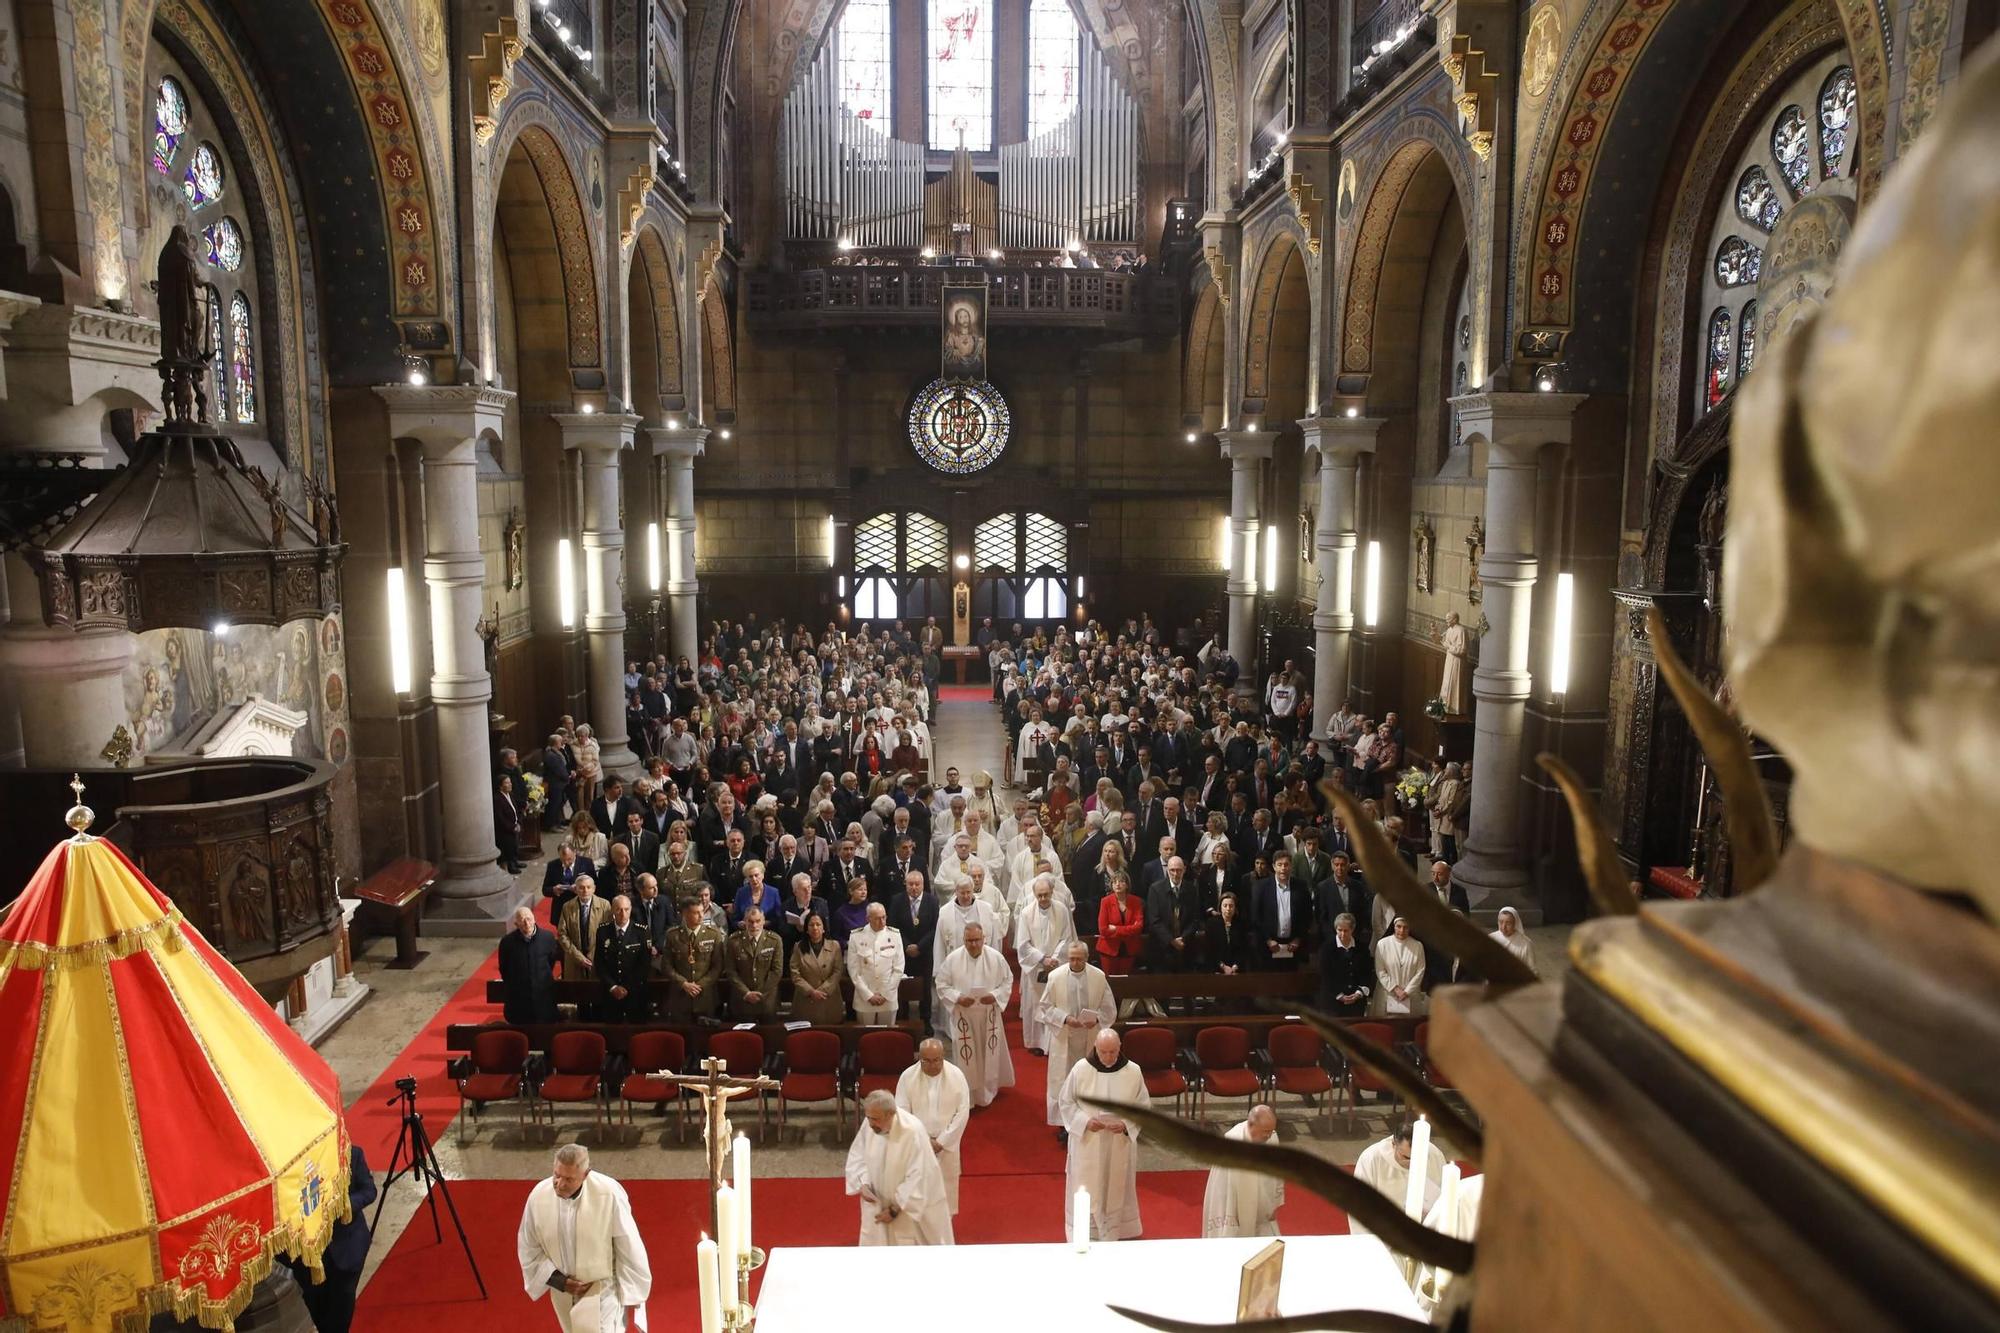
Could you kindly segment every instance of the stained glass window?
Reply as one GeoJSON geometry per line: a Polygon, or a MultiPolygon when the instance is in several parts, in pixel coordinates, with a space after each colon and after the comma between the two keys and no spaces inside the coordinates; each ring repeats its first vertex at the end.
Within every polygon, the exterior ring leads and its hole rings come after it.
{"type": "Polygon", "coordinates": [[[1821,130],[1820,153],[1822,174],[1827,177],[1836,176],[1847,147],[1849,129],[1856,109],[1857,87],[1852,68],[1842,66],[1829,75],[1819,94],[1818,107],[1821,130]]]}
{"type": "Polygon", "coordinates": [[[182,188],[190,206],[197,209],[213,203],[221,196],[224,183],[223,168],[219,154],[212,144],[203,141],[196,149],[182,183],[182,188]]]}
{"type": "Polygon", "coordinates": [[[1804,112],[1796,105],[1790,105],[1780,113],[1771,133],[1771,150],[1779,169],[1795,196],[1810,189],[1811,157],[1810,136],[1804,112]]]}
{"type": "Polygon", "coordinates": [[[891,11],[888,0],[848,0],[839,22],[836,51],[842,103],[859,118],[879,122],[885,130],[891,117],[893,76],[891,11]]]}
{"type": "Polygon", "coordinates": [[[1717,250],[1715,260],[1715,277],[1723,287],[1735,287],[1753,283],[1760,277],[1762,251],[1741,238],[1732,236],[1724,240],[1717,250]]]}
{"type": "Polygon", "coordinates": [[[212,420],[225,421],[229,419],[228,398],[228,375],[224,352],[225,344],[222,327],[221,298],[214,286],[205,287],[207,322],[207,347],[214,384],[210,416],[212,420]]]}
{"type": "Polygon", "coordinates": [[[1735,195],[1736,213],[1743,221],[1766,232],[1773,228],[1782,212],[1783,205],[1763,166],[1753,165],[1744,171],[1738,181],[1735,195]]]}
{"type": "Polygon", "coordinates": [[[1737,382],[1741,382],[1750,373],[1756,353],[1756,338],[1757,302],[1753,300],[1744,306],[1740,316],[1738,333],[1737,382]]]}
{"type": "Polygon", "coordinates": [[[1058,124],[1076,108],[1080,39],[1079,26],[1066,0],[1031,0],[1029,15],[1028,86],[1028,134],[1033,138],[1058,124]]]}
{"type": "Polygon", "coordinates": [[[1717,308],[1709,319],[1706,383],[1705,391],[1707,406],[1713,407],[1721,402],[1731,387],[1734,366],[1733,351],[1733,321],[1727,309],[1717,308]]]}
{"type": "Polygon", "coordinates": [[[203,233],[207,263],[229,273],[241,269],[243,257],[243,244],[241,230],[233,219],[226,217],[205,228],[203,233]]]}
{"type": "Polygon", "coordinates": [[[909,412],[908,429],[912,447],[923,461],[942,472],[967,475],[997,462],[1011,435],[1011,417],[1005,398],[990,384],[983,381],[950,381],[935,379],[917,394],[909,412]]]}
{"type": "Polygon", "coordinates": [[[153,142],[153,165],[161,174],[171,174],[174,158],[188,126],[189,105],[186,93],[178,81],[169,76],[162,78],[156,91],[155,106],[155,126],[153,142]]]}
{"type": "Polygon", "coordinates": [[[931,0],[929,11],[927,65],[929,144],[934,149],[951,150],[961,145],[973,152],[989,151],[993,147],[994,49],[992,0],[931,0]]]}
{"type": "Polygon", "coordinates": [[[250,302],[240,290],[231,297],[229,312],[229,357],[235,421],[245,423],[255,422],[257,410],[254,361],[254,345],[250,302]]]}

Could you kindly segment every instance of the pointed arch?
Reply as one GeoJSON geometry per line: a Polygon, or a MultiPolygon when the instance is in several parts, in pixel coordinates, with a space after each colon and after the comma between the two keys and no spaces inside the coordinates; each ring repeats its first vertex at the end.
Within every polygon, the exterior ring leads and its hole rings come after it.
{"type": "Polygon", "coordinates": [[[700,361],[703,378],[703,399],[708,420],[712,425],[734,421],[736,405],[736,389],[731,321],[726,295],[717,279],[711,274],[700,297],[703,337],[700,361]]]}
{"type": "MultiPolygon", "coordinates": [[[[643,401],[640,388],[657,396],[662,410],[680,410],[686,408],[686,397],[681,320],[676,292],[677,283],[664,239],[655,222],[643,223],[632,250],[633,282],[628,285],[628,300],[635,300],[643,292],[650,308],[642,314],[649,320],[653,336],[651,364],[643,366],[635,362],[630,369],[635,391],[629,396],[635,405],[643,401]]],[[[643,312],[628,309],[627,328],[643,312]]],[[[635,336],[629,340],[634,347],[644,346],[635,336]]]]}
{"type": "Polygon", "coordinates": [[[1310,279],[1301,249],[1291,230],[1279,230],[1269,239],[1257,261],[1244,333],[1243,411],[1253,414],[1261,413],[1272,395],[1273,365],[1306,364],[1309,357],[1312,297],[1310,279]]]}
{"type": "Polygon", "coordinates": [[[1182,421],[1192,429],[1209,430],[1219,428],[1222,421],[1226,307],[1221,303],[1214,281],[1203,282],[1195,302],[1185,338],[1182,389],[1182,421]]]}
{"type": "Polygon", "coordinates": [[[595,257],[597,229],[592,227],[582,202],[577,173],[549,125],[540,122],[548,113],[543,105],[522,98],[515,108],[525,112],[497,135],[491,161],[499,166],[500,186],[492,193],[495,215],[503,208],[529,202],[508,187],[514,169],[522,160],[531,168],[554,233],[556,251],[562,270],[569,364],[578,370],[602,367],[602,322],[595,257]]]}

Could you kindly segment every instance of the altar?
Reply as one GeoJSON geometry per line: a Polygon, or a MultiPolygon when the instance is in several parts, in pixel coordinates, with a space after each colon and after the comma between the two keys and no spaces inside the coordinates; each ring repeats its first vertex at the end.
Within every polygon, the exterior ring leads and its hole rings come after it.
{"type": "MultiPolygon", "coordinates": [[[[1074,1333],[1132,1333],[1142,1327],[1108,1310],[1107,1301],[1197,1322],[1234,1322],[1240,1267],[1269,1243],[1268,1239],[1172,1239],[1095,1244],[1081,1255],[1066,1243],[927,1248],[788,1247],[775,1250],[768,1260],[757,1305],[758,1333],[880,1333],[883,1310],[860,1300],[829,1299],[829,1292],[894,1291],[899,1309],[937,1311],[939,1325],[960,1333],[1015,1333],[1032,1328],[1059,1327],[1074,1333]],[[1033,1274],[1033,1281],[971,1279],[973,1275],[1033,1274]],[[976,1263],[967,1265],[967,1250],[977,1251],[976,1263]]],[[[1286,1316],[1334,1310],[1366,1309],[1424,1320],[1393,1255],[1372,1235],[1287,1237],[1279,1309],[1286,1316]]]]}

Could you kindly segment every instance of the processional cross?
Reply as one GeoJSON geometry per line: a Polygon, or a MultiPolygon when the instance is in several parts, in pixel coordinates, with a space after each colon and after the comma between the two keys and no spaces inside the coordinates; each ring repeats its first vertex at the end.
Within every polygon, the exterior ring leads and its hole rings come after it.
{"type": "Polygon", "coordinates": [[[715,1192],[724,1184],[724,1166],[731,1137],[730,1124],[725,1110],[728,1099],[752,1093],[778,1090],[781,1086],[778,1080],[762,1076],[743,1078],[728,1075],[726,1060],[709,1055],[701,1060],[702,1074],[686,1074],[661,1071],[651,1076],[684,1088],[691,1088],[702,1100],[704,1109],[703,1132],[707,1149],[711,1212],[709,1235],[718,1235],[720,1230],[715,1192]]]}

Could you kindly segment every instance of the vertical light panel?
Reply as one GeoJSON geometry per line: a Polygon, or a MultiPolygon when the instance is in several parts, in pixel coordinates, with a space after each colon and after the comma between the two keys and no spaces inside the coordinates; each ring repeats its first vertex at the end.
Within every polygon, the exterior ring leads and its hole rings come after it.
{"type": "Polygon", "coordinates": [[[1368,627],[1375,627],[1379,619],[1380,603],[1381,550],[1379,541],[1372,540],[1368,543],[1365,577],[1363,614],[1364,624],[1368,627]]]}
{"type": "Polygon", "coordinates": [[[1231,534],[1231,519],[1225,514],[1218,521],[1218,560],[1222,570],[1226,575],[1232,571],[1232,558],[1233,544],[1231,534]]]}
{"type": "Polygon", "coordinates": [[[1264,531],[1264,561],[1263,586],[1268,591],[1275,591],[1277,583],[1278,530],[1276,525],[1272,524],[1264,531]]]}
{"type": "Polygon", "coordinates": [[[1253,526],[1244,533],[1242,556],[1245,579],[1249,586],[1249,591],[1253,594],[1259,591],[1258,570],[1259,566],[1258,551],[1258,536],[1256,528],[1253,526]]]}
{"type": "Polygon", "coordinates": [[[1558,575],[1556,582],[1549,678],[1552,691],[1559,695],[1566,693],[1570,670],[1573,615],[1573,576],[1566,572],[1558,575]]]}
{"type": "Polygon", "coordinates": [[[647,527],[646,541],[649,587],[651,591],[658,592],[661,587],[661,561],[659,524],[651,521],[647,527]]]}
{"type": "Polygon", "coordinates": [[[558,565],[559,609],[563,629],[574,629],[576,622],[576,589],[572,545],[570,539],[564,538],[558,540],[558,565]]]}
{"type": "Polygon", "coordinates": [[[1076,109],[1080,32],[1067,0],[1031,0],[1029,17],[1028,84],[1028,135],[1032,138],[1054,128],[1076,109]]]}
{"type": "Polygon", "coordinates": [[[846,0],[836,37],[840,102],[857,117],[888,131],[893,83],[893,65],[891,45],[891,9],[888,0],[846,0]]]}
{"type": "Polygon", "coordinates": [[[408,693],[413,687],[412,648],[406,596],[405,573],[401,567],[390,567],[387,571],[387,607],[392,688],[398,694],[408,693]]]}
{"type": "Polygon", "coordinates": [[[992,0],[930,0],[927,37],[928,139],[931,149],[951,151],[962,144],[970,152],[987,152],[993,147],[994,82],[994,29],[992,0]]]}
{"type": "Polygon", "coordinates": [[[830,567],[836,562],[837,550],[837,540],[835,518],[829,513],[825,520],[824,529],[827,559],[830,567]]]}

